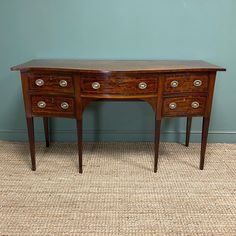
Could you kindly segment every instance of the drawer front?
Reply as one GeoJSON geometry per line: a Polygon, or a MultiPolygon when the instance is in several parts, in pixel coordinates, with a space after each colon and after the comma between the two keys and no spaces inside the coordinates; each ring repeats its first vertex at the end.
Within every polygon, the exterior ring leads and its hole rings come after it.
{"type": "Polygon", "coordinates": [[[123,95],[132,94],[152,94],[157,92],[157,79],[153,77],[154,78],[146,77],[110,77],[112,78],[108,77],[100,78],[102,77],[88,78],[82,77],[81,80],[81,91],[82,93],[103,94],[119,94],[123,95]]]}
{"type": "Polygon", "coordinates": [[[163,106],[162,111],[163,116],[184,116],[188,115],[199,116],[204,115],[206,102],[206,97],[192,96],[188,96],[190,97],[180,97],[164,98],[163,106]]]}
{"type": "Polygon", "coordinates": [[[49,91],[53,92],[66,93],[74,93],[73,79],[72,76],[68,75],[58,74],[59,75],[45,74],[34,74],[30,76],[30,86],[29,86],[31,90],[49,91]]]}
{"type": "Polygon", "coordinates": [[[164,92],[166,93],[185,92],[207,92],[208,88],[209,77],[208,74],[189,74],[183,73],[181,74],[174,74],[166,75],[165,83],[164,88],[164,92]]]}
{"type": "Polygon", "coordinates": [[[66,116],[73,116],[75,112],[75,103],[73,98],[64,97],[58,96],[33,96],[31,97],[32,105],[32,113],[35,115],[42,115],[55,116],[55,115],[68,117],[66,116]]]}

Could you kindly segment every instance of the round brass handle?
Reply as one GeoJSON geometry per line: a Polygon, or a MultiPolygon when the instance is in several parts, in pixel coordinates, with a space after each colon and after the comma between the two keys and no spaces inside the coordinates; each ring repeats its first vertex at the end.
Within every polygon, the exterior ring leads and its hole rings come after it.
{"type": "Polygon", "coordinates": [[[67,87],[68,84],[66,80],[60,80],[59,83],[60,86],[63,87],[67,87]]]}
{"type": "Polygon", "coordinates": [[[124,83],[123,82],[123,79],[117,79],[117,83],[120,84],[124,83]]]}
{"type": "Polygon", "coordinates": [[[196,87],[200,87],[202,85],[202,81],[200,80],[194,80],[193,85],[196,87]]]}
{"type": "Polygon", "coordinates": [[[191,106],[193,106],[191,107],[195,109],[199,108],[200,105],[199,102],[194,101],[195,102],[192,102],[191,106]]]}
{"type": "Polygon", "coordinates": [[[46,107],[46,102],[42,101],[39,101],[37,104],[38,107],[42,109],[46,107]]]}
{"type": "Polygon", "coordinates": [[[37,79],[35,82],[36,85],[40,87],[44,85],[44,80],[42,79],[37,79]]]}
{"type": "Polygon", "coordinates": [[[100,88],[100,83],[98,82],[93,82],[92,84],[92,88],[96,90],[100,88]]]}
{"type": "Polygon", "coordinates": [[[175,80],[171,82],[171,87],[174,88],[178,87],[179,83],[179,82],[175,80]]]}
{"type": "Polygon", "coordinates": [[[140,90],[141,89],[142,90],[147,88],[147,84],[144,82],[140,82],[138,86],[140,90]]]}
{"type": "Polygon", "coordinates": [[[62,102],[61,104],[61,108],[65,110],[69,108],[69,104],[66,102],[62,102]]]}
{"type": "Polygon", "coordinates": [[[172,110],[176,109],[177,105],[175,102],[173,102],[169,104],[169,108],[172,110]]]}

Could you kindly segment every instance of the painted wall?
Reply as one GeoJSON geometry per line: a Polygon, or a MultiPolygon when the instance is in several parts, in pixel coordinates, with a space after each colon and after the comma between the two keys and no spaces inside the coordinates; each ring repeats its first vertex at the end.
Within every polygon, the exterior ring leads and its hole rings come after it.
{"type": "MultiPolygon", "coordinates": [[[[21,86],[18,73],[8,70],[12,66],[34,58],[70,58],[93,59],[202,59],[227,68],[227,72],[218,74],[210,132],[210,142],[236,142],[236,34],[236,0],[99,0],[0,0],[0,132],[0,139],[9,140],[26,140],[26,128],[21,91],[21,86]]],[[[154,115],[149,105],[141,102],[117,103],[112,102],[100,103],[93,103],[86,111],[84,115],[84,133],[86,140],[152,140],[154,115]]],[[[75,120],[63,119],[54,119],[51,124],[54,140],[75,140],[75,120]]],[[[162,129],[162,139],[172,141],[182,141],[185,127],[185,119],[165,120],[162,129]]],[[[192,141],[200,141],[201,119],[195,118],[193,124],[192,141]]],[[[36,119],[36,132],[38,140],[42,138],[42,120],[36,119]]]]}

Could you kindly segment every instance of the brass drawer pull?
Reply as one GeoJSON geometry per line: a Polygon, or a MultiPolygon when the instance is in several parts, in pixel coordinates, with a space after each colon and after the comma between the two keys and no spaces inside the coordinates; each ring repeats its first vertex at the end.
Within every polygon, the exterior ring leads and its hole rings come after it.
{"type": "Polygon", "coordinates": [[[69,104],[66,102],[62,102],[61,104],[61,108],[65,110],[69,108],[69,104]]]}
{"type": "Polygon", "coordinates": [[[117,79],[117,84],[122,84],[123,82],[123,80],[121,79],[117,79]]]}
{"type": "Polygon", "coordinates": [[[139,89],[143,90],[147,88],[147,84],[144,82],[140,82],[138,86],[139,86],[139,89]]]}
{"type": "Polygon", "coordinates": [[[195,102],[192,102],[191,106],[193,106],[191,107],[195,109],[199,108],[200,105],[199,102],[194,101],[195,102]]]}
{"type": "Polygon", "coordinates": [[[37,79],[35,82],[36,85],[40,87],[44,85],[44,80],[42,79],[37,79]]]}
{"type": "Polygon", "coordinates": [[[169,104],[169,108],[172,110],[176,109],[177,108],[177,104],[174,102],[173,102],[169,104]]]}
{"type": "Polygon", "coordinates": [[[171,82],[171,87],[174,88],[178,87],[179,83],[179,82],[175,80],[171,82]]]}
{"type": "Polygon", "coordinates": [[[59,83],[60,86],[63,87],[67,87],[68,84],[66,80],[60,80],[59,83]]]}
{"type": "Polygon", "coordinates": [[[202,81],[200,80],[195,80],[193,83],[194,86],[196,87],[200,87],[202,85],[202,81]]]}
{"type": "Polygon", "coordinates": [[[38,107],[42,109],[44,109],[46,106],[46,102],[42,101],[39,101],[37,104],[38,107]]]}
{"type": "Polygon", "coordinates": [[[92,88],[96,90],[100,88],[100,83],[98,82],[93,82],[92,84],[92,88]]]}

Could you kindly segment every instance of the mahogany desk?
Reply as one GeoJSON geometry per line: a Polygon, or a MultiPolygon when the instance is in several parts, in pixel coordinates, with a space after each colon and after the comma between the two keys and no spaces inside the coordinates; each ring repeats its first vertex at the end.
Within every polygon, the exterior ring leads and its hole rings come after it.
{"type": "Polygon", "coordinates": [[[157,172],[157,168],[159,147],[161,122],[162,118],[170,117],[187,117],[186,134],[186,146],[189,146],[189,141],[192,117],[203,117],[201,150],[200,159],[200,169],[203,170],[212,103],[215,80],[217,71],[225,71],[225,69],[202,61],[118,61],[74,60],[33,60],[23,64],[16,66],[10,69],[20,71],[22,84],[30,148],[32,166],[32,170],[36,170],[34,129],[33,120],[35,116],[43,117],[46,142],[46,146],[49,147],[48,117],[63,117],[76,119],[77,123],[78,146],[79,160],[79,172],[82,173],[82,114],[86,106],[91,102],[97,100],[142,100],[148,102],[152,107],[155,114],[155,145],[154,172],[157,172]]]}

